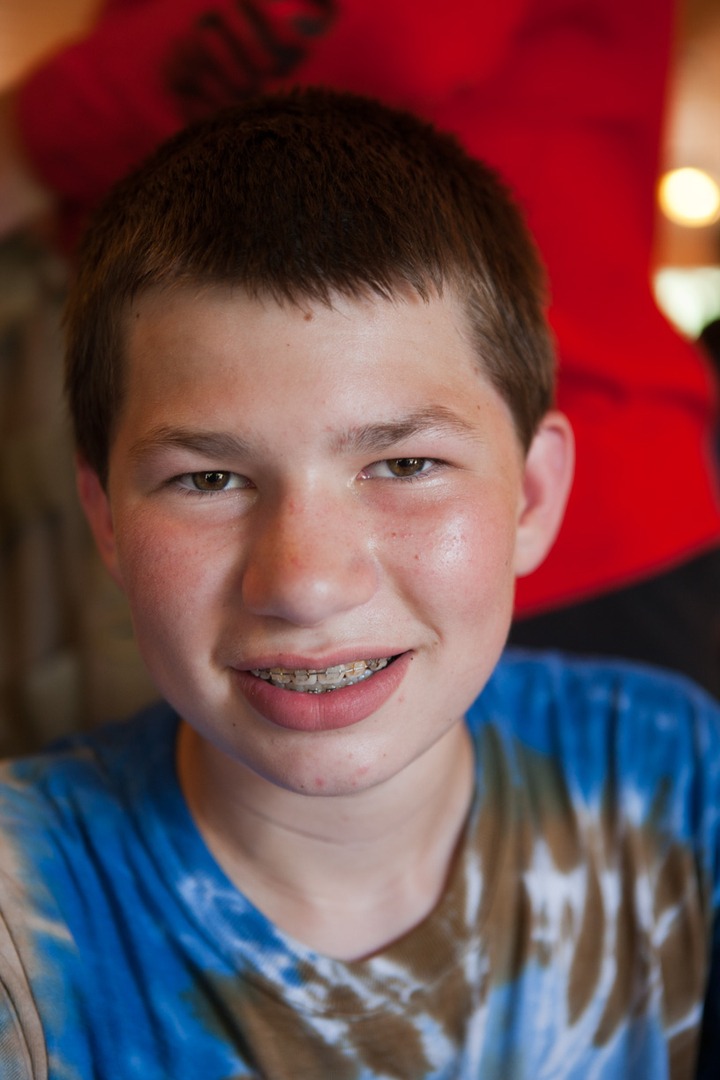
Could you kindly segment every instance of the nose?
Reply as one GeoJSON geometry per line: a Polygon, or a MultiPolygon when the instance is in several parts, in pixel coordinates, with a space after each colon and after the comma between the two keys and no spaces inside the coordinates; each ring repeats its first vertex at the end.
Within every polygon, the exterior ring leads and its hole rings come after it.
{"type": "Polygon", "coordinates": [[[287,499],[276,506],[259,508],[246,554],[242,584],[242,596],[245,607],[256,614],[276,617],[297,625],[315,626],[336,615],[362,605],[371,598],[377,588],[378,574],[370,536],[357,515],[344,506],[329,504],[326,499],[287,499]]]}

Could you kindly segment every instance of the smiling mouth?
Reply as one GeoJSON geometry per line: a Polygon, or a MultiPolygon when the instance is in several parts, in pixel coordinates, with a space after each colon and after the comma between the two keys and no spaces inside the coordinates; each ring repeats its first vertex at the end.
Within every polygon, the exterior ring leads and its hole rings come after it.
{"type": "Polygon", "coordinates": [[[275,667],[267,669],[251,669],[251,674],[281,689],[303,693],[322,694],[351,686],[368,679],[378,671],[388,666],[397,657],[392,657],[354,661],[350,663],[336,665],[321,669],[290,669],[275,667]]]}

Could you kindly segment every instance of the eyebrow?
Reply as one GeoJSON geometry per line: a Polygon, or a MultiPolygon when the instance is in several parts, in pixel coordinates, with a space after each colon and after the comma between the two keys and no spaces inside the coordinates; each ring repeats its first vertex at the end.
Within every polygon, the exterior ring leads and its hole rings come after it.
{"type": "Polygon", "coordinates": [[[398,419],[380,423],[357,426],[338,435],[332,441],[332,449],[341,452],[369,453],[380,452],[394,445],[414,436],[426,434],[452,434],[467,437],[478,436],[477,428],[453,410],[441,405],[435,405],[420,408],[398,419]]]}
{"type": "Polygon", "coordinates": [[[216,432],[181,428],[159,427],[130,447],[130,456],[137,461],[168,449],[179,449],[193,452],[210,457],[231,458],[249,456],[251,449],[249,441],[231,433],[222,431],[216,432]]]}
{"type": "MultiPolygon", "coordinates": [[[[378,453],[414,436],[433,433],[442,434],[447,433],[468,437],[478,436],[477,429],[459,414],[444,406],[436,405],[417,409],[398,419],[353,427],[332,437],[330,447],[333,453],[378,453]]],[[[177,448],[213,458],[223,458],[227,460],[252,456],[253,446],[250,440],[230,432],[197,430],[186,428],[159,427],[130,447],[130,456],[137,462],[168,449],[177,448]]]]}

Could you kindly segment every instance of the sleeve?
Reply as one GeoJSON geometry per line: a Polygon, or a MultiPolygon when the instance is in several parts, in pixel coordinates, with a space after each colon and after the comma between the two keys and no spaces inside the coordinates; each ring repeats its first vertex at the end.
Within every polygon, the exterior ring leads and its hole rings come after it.
{"type": "Polygon", "coordinates": [[[709,969],[704,1007],[696,1080],[716,1080],[720,1074],[720,712],[714,702],[709,714],[707,729],[701,732],[699,744],[699,757],[703,767],[704,790],[699,795],[698,801],[704,806],[704,826],[703,830],[705,855],[699,862],[704,863],[708,881],[710,934],[709,969]]]}
{"type": "MultiPolygon", "coordinates": [[[[0,1080],[47,1080],[47,1062],[42,1027],[22,961],[7,922],[0,912],[0,1080]]],[[[11,886],[6,890],[4,882],[0,880],[0,895],[13,891],[11,886]]]]}
{"type": "Polygon", "coordinates": [[[711,965],[703,1016],[698,1067],[695,1080],[716,1080],[720,1073],[720,913],[716,912],[713,931],[711,965]]]}

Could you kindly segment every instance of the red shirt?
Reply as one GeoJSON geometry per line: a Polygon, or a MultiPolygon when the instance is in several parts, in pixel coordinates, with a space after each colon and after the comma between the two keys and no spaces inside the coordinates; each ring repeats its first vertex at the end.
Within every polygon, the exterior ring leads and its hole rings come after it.
{"type": "Polygon", "coordinates": [[[661,571],[720,542],[720,501],[710,442],[716,407],[710,373],[697,351],[674,332],[655,307],[649,284],[655,185],[673,16],[670,0],[510,0],[483,4],[474,0],[218,0],[111,0],[92,35],[49,60],[23,85],[19,114],[27,149],[41,176],[61,194],[68,216],[84,213],[119,177],[186,121],[252,91],[296,83],[323,83],[369,93],[410,108],[458,134],[471,152],[500,168],[523,205],[548,267],[552,290],[551,317],[560,357],[559,403],[572,419],[577,441],[577,473],[566,519],[554,549],[540,570],[518,583],[518,611],[531,612],[601,592],[661,571]]]}

